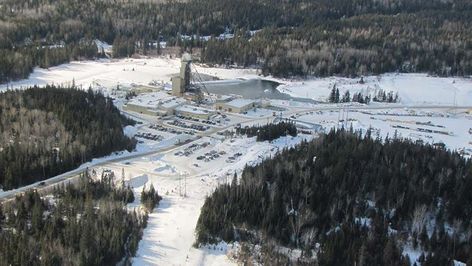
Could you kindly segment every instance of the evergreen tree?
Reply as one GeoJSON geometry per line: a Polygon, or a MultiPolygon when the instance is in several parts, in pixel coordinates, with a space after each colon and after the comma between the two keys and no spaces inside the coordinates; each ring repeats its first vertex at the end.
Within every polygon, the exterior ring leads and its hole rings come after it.
{"type": "Polygon", "coordinates": [[[329,100],[330,103],[335,103],[336,101],[336,86],[334,85],[330,93],[329,100]]]}
{"type": "MultiPolygon", "coordinates": [[[[370,130],[365,134],[340,130],[330,132],[311,142],[305,142],[294,148],[285,150],[255,166],[246,166],[239,180],[220,186],[206,199],[197,224],[197,245],[222,241],[236,241],[264,243],[274,242],[278,245],[311,249],[318,243],[320,247],[316,262],[311,258],[302,258],[310,264],[329,265],[351,265],[358,262],[364,265],[409,265],[409,260],[402,252],[403,239],[414,237],[417,230],[412,227],[414,216],[421,218],[417,211],[423,206],[427,206],[427,213],[442,213],[446,220],[468,222],[472,212],[464,211],[472,199],[466,195],[472,186],[472,162],[453,152],[397,138],[383,140],[372,137],[370,130]],[[441,174],[448,170],[451,175],[447,182],[441,174]],[[442,211],[436,201],[440,198],[442,202],[442,211]],[[438,192],[439,179],[444,184],[438,192]],[[424,169],[428,169],[428,174],[424,174],[424,169]],[[373,207],[365,202],[373,202],[373,207]],[[257,235],[265,236],[262,240],[257,235]]],[[[422,229],[418,237],[420,241],[418,248],[427,254],[426,265],[449,265],[453,260],[468,261],[470,254],[470,242],[466,239],[460,239],[445,233],[445,224],[438,219],[436,223],[437,228],[429,238],[425,224],[417,224],[422,229]]],[[[263,256],[270,256],[270,247],[265,252],[263,256]]]]}
{"type": "Polygon", "coordinates": [[[346,103],[351,101],[351,98],[349,90],[347,90],[344,94],[342,98],[342,102],[346,103]]]}
{"type": "Polygon", "coordinates": [[[137,140],[130,139],[124,135],[122,128],[134,122],[120,114],[119,110],[114,106],[112,100],[99,93],[90,90],[86,92],[75,88],[58,88],[54,86],[47,86],[43,88],[34,87],[26,90],[8,91],[1,93],[0,110],[9,110],[9,112],[0,112],[0,142],[6,143],[0,153],[0,184],[5,190],[28,184],[59,174],[74,168],[80,164],[95,157],[105,156],[116,150],[133,150],[137,140]],[[36,125],[48,125],[48,127],[41,127],[36,125]]]}
{"type": "Polygon", "coordinates": [[[30,191],[19,197],[7,205],[6,219],[0,219],[0,265],[114,265],[121,261],[129,261],[128,255],[134,255],[137,249],[137,243],[141,237],[147,216],[140,217],[134,212],[128,211],[123,200],[130,189],[118,188],[106,181],[93,181],[85,172],[76,184],[54,188],[54,203],[48,198],[42,199],[36,191],[30,191]]]}

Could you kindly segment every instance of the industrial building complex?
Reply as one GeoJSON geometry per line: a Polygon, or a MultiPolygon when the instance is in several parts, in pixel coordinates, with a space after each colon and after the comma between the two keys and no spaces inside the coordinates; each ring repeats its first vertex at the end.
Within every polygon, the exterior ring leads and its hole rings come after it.
{"type": "MultiPolygon", "coordinates": [[[[266,108],[270,106],[269,101],[265,101],[260,99],[246,99],[233,95],[223,95],[213,96],[208,93],[203,82],[197,78],[192,78],[192,71],[191,67],[192,59],[190,55],[186,54],[182,57],[179,73],[171,77],[172,86],[170,91],[165,89],[165,87],[160,88],[138,87],[131,90],[136,96],[135,96],[123,105],[123,110],[154,116],[170,116],[174,115],[184,117],[207,120],[213,115],[220,112],[243,113],[260,108],[266,108]]],[[[199,73],[193,73],[194,76],[199,73]]]]}

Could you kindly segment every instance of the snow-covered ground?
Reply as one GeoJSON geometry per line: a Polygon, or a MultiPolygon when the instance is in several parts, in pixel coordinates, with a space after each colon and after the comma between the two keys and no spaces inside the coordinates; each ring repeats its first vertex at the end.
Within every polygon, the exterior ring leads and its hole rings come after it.
{"type": "MultiPolygon", "coordinates": [[[[141,190],[153,183],[163,198],[158,208],[151,214],[136,256],[132,262],[137,265],[222,265],[235,264],[226,255],[232,249],[223,243],[216,246],[195,249],[193,245],[195,240],[194,229],[205,198],[220,183],[230,181],[234,173],[239,173],[246,164],[255,164],[285,146],[290,146],[300,142],[304,137],[287,137],[276,140],[272,143],[260,142],[246,138],[224,139],[222,135],[208,134],[197,141],[159,155],[145,155],[145,151],[169,147],[192,136],[184,134],[178,135],[149,128],[150,124],[159,123],[155,117],[127,113],[144,124],[125,128],[125,133],[131,136],[141,132],[162,136],[162,140],[139,139],[138,150],[143,155],[136,159],[127,158],[127,154],[113,155],[124,159],[119,162],[114,160],[102,168],[112,169],[118,177],[124,168],[126,180],[133,186],[137,201],[130,206],[139,206],[141,190]],[[199,144],[185,157],[186,147],[199,144]],[[216,152],[218,157],[210,156],[216,152]],[[186,197],[182,196],[186,188],[186,197]]],[[[468,133],[472,125],[472,116],[446,109],[421,110],[413,108],[406,109],[374,102],[363,110],[351,110],[348,115],[335,105],[316,105],[287,100],[271,100],[272,105],[283,107],[282,113],[285,118],[305,108],[333,108],[337,111],[323,110],[303,113],[294,117],[302,125],[319,124],[326,129],[344,126],[364,130],[372,127],[374,136],[393,136],[395,132],[404,137],[431,143],[443,142],[448,148],[472,153],[472,134],[468,133]],[[343,124],[338,121],[347,117],[349,121],[343,124]],[[377,110],[368,107],[385,108],[377,110]]],[[[386,74],[379,76],[364,77],[365,84],[360,84],[358,79],[333,77],[301,81],[266,78],[283,83],[278,89],[295,97],[309,98],[321,101],[326,100],[334,84],[339,88],[341,95],[348,89],[351,93],[360,92],[373,94],[379,89],[398,92],[402,107],[409,105],[472,105],[472,79],[428,77],[424,74],[386,74]]],[[[59,84],[75,84],[84,88],[91,86],[96,89],[107,90],[124,86],[156,84],[169,88],[170,77],[179,71],[180,59],[152,58],[73,62],[48,69],[36,69],[29,79],[0,85],[0,91],[10,88],[23,88],[34,85],[59,84]]],[[[231,69],[209,68],[197,64],[198,72],[224,79],[239,79],[260,78],[256,69],[231,69]]],[[[230,124],[251,122],[264,124],[272,118],[273,110],[259,108],[244,114],[228,114],[228,122],[216,128],[222,129],[230,124]]],[[[123,105],[124,99],[117,99],[118,106],[123,105]]]]}
{"type": "MultiPolygon", "coordinates": [[[[364,82],[362,85],[359,78],[354,79],[338,77],[316,78],[305,80],[290,80],[267,77],[266,78],[283,84],[277,88],[281,91],[295,97],[309,98],[325,102],[334,84],[340,91],[341,96],[348,89],[351,94],[361,92],[374,94],[379,88],[387,92],[392,91],[399,93],[400,99],[403,104],[419,104],[472,105],[472,79],[455,77],[449,78],[432,77],[425,74],[405,74],[389,73],[384,75],[363,77],[364,82]]],[[[0,85],[0,91],[9,88],[17,88],[35,85],[56,84],[74,84],[87,88],[91,86],[97,88],[136,84],[146,85],[153,82],[162,84],[169,83],[172,75],[178,73],[181,59],[160,57],[158,58],[124,59],[103,59],[96,61],[76,61],[46,69],[36,68],[28,79],[0,85]]],[[[240,79],[259,78],[257,69],[236,69],[212,68],[201,65],[195,65],[198,72],[202,74],[212,75],[221,79],[240,79]]]]}
{"type": "MultiPolygon", "coordinates": [[[[119,85],[128,86],[132,84],[146,85],[152,82],[170,82],[171,76],[179,72],[180,63],[180,59],[176,58],[170,58],[160,57],[158,58],[126,59],[103,59],[95,61],[76,61],[46,69],[36,68],[28,79],[18,81],[0,85],[0,91],[10,88],[23,88],[35,85],[42,86],[49,84],[59,84],[70,85],[73,83],[86,89],[91,86],[95,88],[103,88],[101,87],[113,88],[119,85]]],[[[213,75],[224,79],[248,77],[257,77],[256,69],[232,69],[204,68],[197,66],[198,72],[213,75]]]]}
{"type": "Polygon", "coordinates": [[[283,137],[271,143],[267,142],[256,142],[254,138],[240,138],[221,140],[210,137],[206,137],[196,142],[158,156],[146,156],[136,159],[111,164],[104,168],[112,170],[120,177],[124,168],[125,178],[132,187],[136,195],[136,202],[131,206],[139,206],[140,194],[145,185],[148,189],[151,183],[163,198],[156,210],[151,214],[136,256],[133,260],[133,265],[225,265],[236,264],[225,255],[231,250],[223,244],[217,246],[194,248],[196,223],[206,196],[212,192],[218,184],[231,181],[234,173],[240,173],[246,164],[251,165],[262,161],[262,159],[274,154],[283,147],[292,146],[312,136],[308,135],[302,135],[295,137],[283,137]],[[197,160],[197,157],[214,150],[220,154],[219,158],[209,161],[197,160]],[[179,155],[177,151],[184,150],[192,144],[198,144],[198,148],[189,156],[179,155]],[[228,160],[231,156],[235,160],[228,160]]]}
{"type": "Polygon", "coordinates": [[[387,93],[391,91],[398,92],[401,103],[406,104],[417,104],[466,105],[472,105],[472,79],[468,78],[448,78],[432,77],[425,74],[396,74],[390,73],[385,75],[363,77],[364,82],[362,85],[359,78],[355,79],[335,77],[321,78],[302,81],[288,82],[284,85],[277,87],[281,91],[292,95],[290,96],[311,98],[320,101],[326,101],[334,84],[339,89],[341,97],[348,89],[352,97],[354,93],[361,92],[365,95],[369,94],[374,95],[380,88],[387,93]]]}
{"type": "Polygon", "coordinates": [[[320,124],[327,130],[334,127],[339,128],[344,127],[348,129],[352,126],[353,130],[361,130],[364,132],[371,127],[373,137],[379,136],[385,138],[386,136],[393,137],[396,133],[398,137],[406,138],[414,140],[420,140],[427,144],[444,143],[448,149],[460,151],[463,150],[467,153],[472,154],[472,134],[468,133],[472,125],[472,117],[464,114],[457,114],[446,109],[433,111],[423,110],[419,111],[412,109],[397,109],[393,108],[387,111],[383,110],[352,110],[348,112],[340,108],[339,110],[311,112],[300,115],[296,117],[297,121],[307,122],[320,124]],[[339,122],[339,120],[347,120],[346,122],[339,122]]]}
{"type": "Polygon", "coordinates": [[[170,81],[171,74],[177,73],[179,65],[179,60],[166,59],[162,58],[160,59],[132,59],[114,60],[104,59],[96,61],[75,61],[70,63],[52,67],[48,69],[36,68],[28,79],[1,85],[0,89],[25,87],[33,85],[37,85],[41,86],[52,83],[70,85],[73,81],[77,86],[81,86],[84,88],[101,86],[108,87],[113,87],[118,84],[129,85],[132,83],[145,84],[157,78],[170,81]]]}

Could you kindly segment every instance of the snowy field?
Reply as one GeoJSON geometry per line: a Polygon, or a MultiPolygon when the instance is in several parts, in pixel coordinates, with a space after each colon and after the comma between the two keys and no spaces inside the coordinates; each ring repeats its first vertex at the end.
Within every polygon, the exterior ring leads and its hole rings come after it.
{"type": "MultiPolygon", "coordinates": [[[[180,59],[173,59],[162,57],[158,58],[128,59],[113,60],[105,59],[94,61],[75,61],[70,63],[52,67],[48,69],[36,68],[28,79],[23,80],[0,85],[0,91],[9,88],[23,88],[34,85],[43,86],[47,84],[57,84],[70,85],[73,83],[86,89],[91,86],[95,88],[101,88],[106,87],[111,88],[120,85],[128,86],[133,84],[140,85],[147,85],[150,83],[170,83],[171,76],[179,72],[180,64],[180,59]]],[[[257,77],[256,70],[206,68],[198,67],[198,72],[216,76],[223,79],[227,79],[257,77]]]]}
{"type": "MultiPolygon", "coordinates": [[[[342,96],[348,89],[352,95],[357,92],[374,95],[378,90],[398,92],[402,104],[467,105],[472,105],[472,78],[448,78],[432,77],[425,74],[400,74],[390,73],[384,75],[364,77],[364,83],[360,84],[360,79],[355,79],[338,77],[318,78],[306,80],[290,80],[267,77],[266,79],[280,82],[279,90],[292,96],[313,99],[319,101],[326,101],[333,86],[335,83],[342,96]]],[[[124,59],[115,60],[105,59],[94,61],[77,61],[46,69],[36,68],[28,79],[0,85],[0,91],[9,88],[22,88],[34,85],[59,84],[69,85],[73,83],[84,88],[91,86],[95,88],[114,88],[118,85],[128,86],[134,85],[162,84],[169,88],[171,76],[179,72],[180,59],[159,57],[158,58],[124,59]]],[[[242,79],[259,78],[257,69],[235,69],[211,68],[198,65],[196,67],[199,73],[213,76],[222,79],[242,79]]]]}
{"type": "Polygon", "coordinates": [[[295,97],[302,97],[309,98],[320,101],[327,101],[330,92],[334,85],[339,89],[341,97],[348,89],[352,97],[353,93],[361,92],[365,95],[369,94],[374,95],[380,88],[386,92],[392,91],[399,94],[401,104],[412,104],[451,105],[472,105],[472,79],[468,78],[447,78],[431,77],[425,74],[390,74],[375,76],[364,77],[364,83],[360,84],[360,78],[355,79],[335,77],[324,78],[301,81],[288,82],[284,85],[279,86],[279,90],[295,97]]]}

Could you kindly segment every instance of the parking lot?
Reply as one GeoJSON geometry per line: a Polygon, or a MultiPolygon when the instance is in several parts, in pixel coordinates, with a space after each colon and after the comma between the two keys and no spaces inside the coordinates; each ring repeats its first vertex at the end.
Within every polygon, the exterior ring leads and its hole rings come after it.
{"type": "Polygon", "coordinates": [[[183,121],[175,119],[175,120],[167,122],[170,125],[175,126],[186,129],[191,129],[196,130],[202,132],[206,131],[206,130],[210,129],[210,126],[208,126],[192,123],[183,122],[183,121]]]}
{"type": "Polygon", "coordinates": [[[148,132],[139,132],[135,134],[136,139],[137,138],[141,138],[149,140],[160,141],[161,141],[165,138],[161,135],[159,135],[148,132]]]}
{"type": "Polygon", "coordinates": [[[197,144],[193,144],[187,147],[182,151],[178,151],[175,153],[173,154],[176,156],[185,156],[187,157],[194,153],[196,151],[200,149],[205,148],[211,143],[207,142],[203,142],[205,143],[197,144]]]}
{"type": "Polygon", "coordinates": [[[149,126],[150,128],[158,131],[165,132],[173,134],[178,134],[176,135],[185,134],[192,135],[196,134],[192,131],[190,130],[179,130],[171,128],[168,128],[161,125],[155,124],[149,126]]]}
{"type": "Polygon", "coordinates": [[[212,150],[202,155],[199,156],[195,159],[199,160],[203,160],[204,162],[208,162],[212,160],[214,160],[221,157],[222,156],[226,154],[226,152],[225,151],[221,151],[219,152],[215,150],[212,150]]]}
{"type": "Polygon", "coordinates": [[[204,124],[212,126],[222,126],[226,124],[232,120],[225,114],[216,114],[211,116],[208,120],[206,119],[202,119],[178,115],[176,117],[179,119],[191,122],[195,122],[197,123],[204,124]]]}

